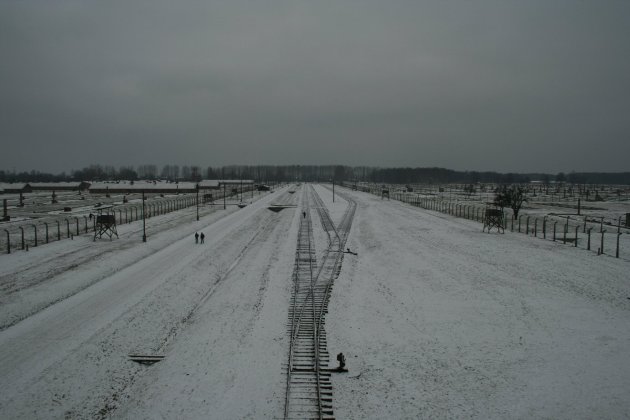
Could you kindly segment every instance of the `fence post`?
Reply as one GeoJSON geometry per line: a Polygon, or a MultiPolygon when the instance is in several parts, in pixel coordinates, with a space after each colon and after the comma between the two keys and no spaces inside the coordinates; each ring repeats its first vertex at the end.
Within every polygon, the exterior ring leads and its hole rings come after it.
{"type": "Polygon", "coordinates": [[[545,215],[543,219],[543,239],[546,239],[546,222],[547,216],[545,215]]]}
{"type": "Polygon", "coordinates": [[[579,225],[576,225],[575,230],[575,236],[574,247],[577,247],[578,245],[578,233],[579,225]]]}
{"type": "Polygon", "coordinates": [[[587,250],[590,250],[591,248],[591,234],[592,228],[589,228],[587,233],[588,235],[587,246],[587,250]]]}
{"type": "Polygon", "coordinates": [[[58,241],[61,240],[60,228],[60,224],[59,220],[56,220],[57,226],[57,233],[58,241]]]}
{"type": "Polygon", "coordinates": [[[553,230],[553,240],[555,243],[556,239],[556,226],[558,222],[556,221],[554,221],[553,230]]]}
{"type": "Polygon", "coordinates": [[[621,232],[617,232],[616,249],[616,255],[615,253],[616,258],[619,258],[619,248],[621,232]]]}
{"type": "Polygon", "coordinates": [[[585,214],[584,218],[583,229],[583,233],[586,233],[586,231],[587,217],[585,214]]]}
{"type": "Polygon", "coordinates": [[[76,235],[79,236],[80,234],[79,222],[79,218],[77,217],[75,217],[76,225],[76,235]]]}
{"type": "Polygon", "coordinates": [[[44,222],[46,235],[46,242],[48,245],[49,241],[49,230],[48,223],[46,222],[44,222]]]}
{"type": "Polygon", "coordinates": [[[88,220],[87,216],[83,215],[83,216],[85,223],[85,233],[88,233],[88,220]]]}
{"type": "Polygon", "coordinates": [[[10,254],[11,252],[10,236],[10,232],[6,229],[3,230],[6,232],[7,240],[7,253],[10,254]]]}
{"type": "Polygon", "coordinates": [[[565,224],[563,231],[563,244],[566,244],[566,239],[568,228],[568,221],[567,224],[565,224]]]}
{"type": "Polygon", "coordinates": [[[604,235],[606,231],[607,230],[602,230],[601,233],[601,243],[600,247],[601,251],[601,254],[604,254],[604,235]]]}
{"type": "Polygon", "coordinates": [[[537,218],[535,218],[534,231],[534,236],[537,237],[537,218]]]}
{"type": "Polygon", "coordinates": [[[529,235],[529,224],[530,216],[528,215],[526,219],[526,235],[529,235]]]}
{"type": "Polygon", "coordinates": [[[65,218],[65,219],[67,223],[67,238],[70,238],[70,223],[68,218],[65,218]]]}
{"type": "Polygon", "coordinates": [[[521,221],[522,215],[518,217],[518,232],[521,233],[521,221]]]}
{"type": "Polygon", "coordinates": [[[34,247],[36,247],[38,246],[37,229],[36,225],[34,224],[30,225],[33,226],[34,230],[34,247]]]}
{"type": "Polygon", "coordinates": [[[21,231],[21,240],[22,250],[26,249],[25,248],[24,231],[23,227],[21,226],[19,226],[19,228],[21,231]]]}

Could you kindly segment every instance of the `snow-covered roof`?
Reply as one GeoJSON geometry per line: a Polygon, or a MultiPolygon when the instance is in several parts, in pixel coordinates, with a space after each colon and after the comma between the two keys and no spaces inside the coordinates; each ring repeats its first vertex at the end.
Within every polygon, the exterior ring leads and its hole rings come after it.
{"type": "Polygon", "coordinates": [[[5,192],[22,191],[27,189],[31,187],[29,183],[0,183],[0,189],[4,191],[5,192]]]}
{"type": "Polygon", "coordinates": [[[199,182],[200,189],[201,188],[218,188],[220,184],[219,185],[220,181],[218,180],[203,180],[199,182]]]}
{"type": "Polygon", "coordinates": [[[241,183],[244,185],[249,185],[255,182],[252,180],[242,180],[203,180],[198,183],[201,189],[221,188],[222,185],[241,185],[241,183]]]}
{"type": "Polygon", "coordinates": [[[100,182],[92,183],[89,189],[91,191],[109,191],[113,192],[120,191],[167,191],[165,192],[190,191],[196,189],[196,184],[191,182],[181,182],[177,183],[158,181],[136,181],[132,183],[129,181],[121,181],[117,182],[100,182]]]}
{"type": "Polygon", "coordinates": [[[251,180],[247,180],[243,179],[244,180],[240,180],[236,179],[238,180],[219,180],[217,181],[221,184],[233,185],[234,184],[251,184],[255,181],[251,180]]]}
{"type": "Polygon", "coordinates": [[[41,190],[66,189],[78,189],[82,187],[90,185],[91,184],[83,181],[79,181],[77,182],[37,182],[28,184],[34,189],[41,190]]]}

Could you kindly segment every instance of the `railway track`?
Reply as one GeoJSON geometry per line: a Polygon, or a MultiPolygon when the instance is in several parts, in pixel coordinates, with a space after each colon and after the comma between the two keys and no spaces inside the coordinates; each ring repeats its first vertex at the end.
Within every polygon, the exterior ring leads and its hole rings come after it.
{"type": "Polygon", "coordinates": [[[324,327],[324,322],[333,281],[339,273],[343,256],[342,250],[349,231],[357,204],[351,200],[339,228],[335,227],[325,206],[311,185],[304,187],[302,194],[302,207],[304,216],[300,220],[294,272],[294,285],[289,313],[289,323],[290,345],[287,369],[287,376],[284,415],[284,419],[333,419],[331,373],[328,368],[329,358],[324,327]],[[310,211],[312,201],[330,240],[318,266],[314,244],[310,211]]]}

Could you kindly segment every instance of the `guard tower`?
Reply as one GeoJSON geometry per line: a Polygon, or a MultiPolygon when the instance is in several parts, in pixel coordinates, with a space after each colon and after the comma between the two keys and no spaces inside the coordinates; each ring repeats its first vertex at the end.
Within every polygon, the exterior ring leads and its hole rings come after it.
{"type": "Polygon", "coordinates": [[[498,208],[486,208],[485,212],[483,232],[488,227],[488,234],[494,226],[499,233],[504,233],[504,218],[503,211],[498,208]]]}
{"type": "MultiPolygon", "coordinates": [[[[114,234],[118,239],[118,235],[117,233],[115,215],[113,210],[113,206],[102,206],[97,209],[98,214],[95,216],[94,235],[94,242],[97,238],[102,238],[103,235],[107,235],[111,240],[114,234]]],[[[92,213],[90,216],[93,217],[92,213]]]]}

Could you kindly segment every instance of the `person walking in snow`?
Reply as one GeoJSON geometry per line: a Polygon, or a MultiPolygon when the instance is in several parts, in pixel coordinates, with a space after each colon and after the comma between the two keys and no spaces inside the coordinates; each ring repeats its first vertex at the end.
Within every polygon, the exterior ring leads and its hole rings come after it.
{"type": "Polygon", "coordinates": [[[198,243],[199,241],[199,234],[196,232],[194,236],[195,236],[195,243],[198,243]]]}
{"type": "Polygon", "coordinates": [[[200,241],[203,245],[204,241],[205,236],[203,232],[200,235],[200,240],[202,241],[200,241]]]}

